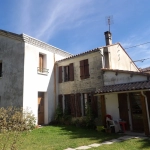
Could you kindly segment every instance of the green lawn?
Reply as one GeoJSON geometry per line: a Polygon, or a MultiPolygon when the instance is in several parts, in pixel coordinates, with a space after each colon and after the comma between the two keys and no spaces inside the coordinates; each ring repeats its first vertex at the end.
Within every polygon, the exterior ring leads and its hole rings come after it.
{"type": "MultiPolygon", "coordinates": [[[[95,143],[99,143],[112,139],[118,138],[119,136],[118,134],[106,133],[98,132],[94,130],[77,128],[78,127],[67,126],[57,127],[51,126],[47,126],[42,128],[36,129],[27,134],[28,135],[24,134],[19,138],[21,142],[23,143],[19,145],[18,149],[21,150],[61,150],[65,149],[69,147],[74,148],[85,145],[89,145],[95,143]]],[[[150,141],[134,140],[130,140],[128,141],[127,141],[106,146],[102,146],[94,149],[101,149],[120,150],[141,149],[145,147],[146,148],[150,147],[150,141]]],[[[0,135],[0,147],[4,141],[2,140],[6,139],[0,135]]],[[[10,139],[6,142],[9,143],[10,139]]]]}
{"type": "Polygon", "coordinates": [[[103,145],[99,147],[95,148],[91,148],[90,150],[150,150],[150,140],[136,139],[131,139],[129,140],[123,141],[118,143],[114,143],[110,145],[103,145]]]}

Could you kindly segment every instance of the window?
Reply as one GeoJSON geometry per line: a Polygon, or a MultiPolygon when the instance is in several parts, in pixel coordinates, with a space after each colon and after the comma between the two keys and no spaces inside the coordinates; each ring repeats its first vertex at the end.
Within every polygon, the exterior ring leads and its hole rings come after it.
{"type": "Polygon", "coordinates": [[[0,62],[0,77],[2,77],[2,62],[0,62]]]}
{"type": "Polygon", "coordinates": [[[40,54],[39,55],[39,71],[42,72],[43,72],[44,64],[44,55],[40,54]]]}
{"type": "Polygon", "coordinates": [[[64,76],[64,82],[69,81],[74,81],[74,67],[72,62],[71,64],[70,64],[67,66],[62,67],[61,65],[59,68],[59,83],[62,83],[62,79],[64,76]],[[63,72],[64,69],[64,74],[62,74],[63,72]]]}
{"type": "Polygon", "coordinates": [[[48,73],[48,69],[46,69],[46,55],[40,54],[39,55],[39,62],[38,73],[47,75],[48,73]]]}
{"type": "Polygon", "coordinates": [[[69,66],[65,66],[64,69],[64,81],[69,81],[69,66]]]}
{"type": "Polygon", "coordinates": [[[88,59],[80,61],[80,78],[83,79],[89,78],[90,74],[89,76],[89,68],[88,59]]]}
{"type": "Polygon", "coordinates": [[[71,115],[71,106],[70,99],[70,95],[65,95],[65,114],[70,115],[71,115]]]}
{"type": "Polygon", "coordinates": [[[61,95],[58,96],[58,106],[63,110],[64,110],[64,113],[68,115],[71,115],[73,117],[80,117],[82,116],[81,109],[81,94],[79,93],[75,94],[70,94],[64,95],[64,109],[63,107],[63,96],[61,95]]]}
{"type": "Polygon", "coordinates": [[[93,95],[95,94],[91,93],[86,93],[88,94],[83,94],[83,112],[84,114],[82,115],[86,116],[88,112],[89,113],[92,113],[93,117],[97,117],[98,115],[98,110],[97,97],[93,95]]]}

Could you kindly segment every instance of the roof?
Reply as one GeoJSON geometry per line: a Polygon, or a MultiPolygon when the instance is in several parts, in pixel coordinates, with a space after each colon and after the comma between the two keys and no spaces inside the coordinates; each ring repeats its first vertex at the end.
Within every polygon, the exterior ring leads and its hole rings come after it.
{"type": "Polygon", "coordinates": [[[150,71],[150,67],[145,67],[147,68],[142,68],[141,71],[144,72],[150,71]]]}
{"type": "Polygon", "coordinates": [[[147,81],[135,82],[120,84],[112,85],[104,86],[95,92],[97,94],[111,93],[116,92],[131,91],[139,90],[143,90],[150,89],[150,82],[149,80],[147,81]]]}
{"type": "Polygon", "coordinates": [[[119,44],[120,46],[120,43],[116,43],[114,44],[105,46],[96,48],[91,50],[89,50],[85,52],[74,55],[71,56],[58,61],[56,62],[60,62],[73,58],[87,54],[89,54],[95,52],[100,51],[101,48],[109,47],[115,45],[119,44]]]}
{"type": "Polygon", "coordinates": [[[123,73],[132,74],[133,75],[134,74],[139,75],[150,76],[150,74],[148,73],[141,72],[135,71],[121,70],[116,69],[102,68],[102,70],[101,68],[102,72],[109,71],[119,73],[123,73]]]}
{"type": "Polygon", "coordinates": [[[28,35],[24,34],[18,34],[10,32],[3,30],[0,29],[0,35],[10,38],[24,42],[28,43],[35,46],[42,48],[49,51],[53,53],[62,55],[66,57],[72,56],[73,55],[65,51],[53,46],[39,40],[28,35]]]}

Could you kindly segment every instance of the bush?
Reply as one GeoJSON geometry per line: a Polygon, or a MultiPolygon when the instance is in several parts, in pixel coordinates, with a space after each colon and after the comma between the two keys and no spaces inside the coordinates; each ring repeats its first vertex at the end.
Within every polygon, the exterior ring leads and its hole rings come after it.
{"type": "Polygon", "coordinates": [[[34,116],[30,110],[29,112],[29,109],[24,110],[21,108],[12,107],[9,107],[5,108],[0,108],[0,136],[3,137],[3,142],[1,142],[1,146],[3,150],[8,149],[8,144],[11,150],[12,149],[17,149],[16,143],[19,141],[19,136],[20,138],[21,133],[23,133],[23,131],[27,131],[31,130],[35,128],[35,125],[36,121],[34,116]],[[8,143],[9,141],[9,145],[8,143]],[[10,143],[11,141],[11,145],[10,143]]]}

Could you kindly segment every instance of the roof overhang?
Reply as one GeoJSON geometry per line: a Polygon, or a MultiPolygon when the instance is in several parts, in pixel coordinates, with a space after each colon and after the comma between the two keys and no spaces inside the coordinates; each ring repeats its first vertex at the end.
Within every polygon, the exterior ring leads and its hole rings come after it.
{"type": "Polygon", "coordinates": [[[127,93],[131,92],[146,91],[150,91],[150,81],[148,80],[149,81],[145,81],[137,82],[127,83],[112,85],[104,86],[95,92],[95,95],[102,95],[114,93],[127,93]]]}

